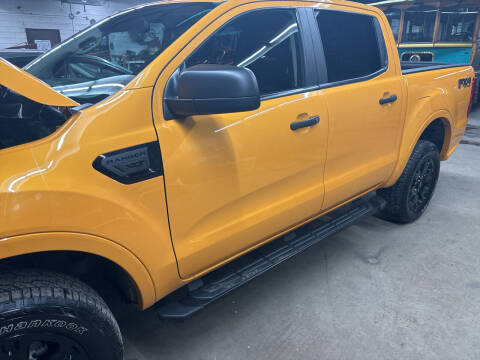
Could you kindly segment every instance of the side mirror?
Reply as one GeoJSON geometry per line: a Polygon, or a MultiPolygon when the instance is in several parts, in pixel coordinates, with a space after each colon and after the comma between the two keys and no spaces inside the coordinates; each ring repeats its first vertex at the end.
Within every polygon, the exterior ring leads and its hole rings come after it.
{"type": "Polygon", "coordinates": [[[167,90],[166,93],[165,103],[172,114],[176,117],[183,117],[193,115],[199,115],[240,112],[254,110],[260,107],[260,95],[258,85],[255,76],[252,71],[246,68],[227,65],[221,65],[203,64],[188,68],[179,73],[177,79],[174,83],[175,91],[167,90]],[[169,93],[177,93],[173,96],[168,96],[169,93]]]}

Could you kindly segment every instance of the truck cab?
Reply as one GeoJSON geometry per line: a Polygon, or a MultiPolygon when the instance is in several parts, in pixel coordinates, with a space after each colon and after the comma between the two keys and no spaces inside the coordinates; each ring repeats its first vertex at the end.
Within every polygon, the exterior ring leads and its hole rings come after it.
{"type": "Polygon", "coordinates": [[[73,36],[21,70],[0,59],[0,167],[0,258],[7,270],[1,279],[0,314],[9,311],[0,324],[0,350],[36,355],[40,351],[65,351],[64,357],[78,350],[85,359],[122,359],[122,341],[118,326],[98,292],[113,283],[121,296],[143,310],[157,303],[165,317],[184,317],[361,217],[377,212],[385,219],[402,223],[414,222],[425,211],[435,188],[441,160],[446,160],[458,145],[466,125],[473,73],[472,67],[440,64],[401,64],[394,39],[387,18],[378,8],[342,1],[233,1],[223,2],[167,1],[143,5],[114,15],[73,36]],[[117,72],[91,70],[82,60],[98,60],[117,72]],[[67,63],[76,76],[57,70],[67,63]],[[47,308],[52,302],[60,304],[51,314],[47,308]]]}

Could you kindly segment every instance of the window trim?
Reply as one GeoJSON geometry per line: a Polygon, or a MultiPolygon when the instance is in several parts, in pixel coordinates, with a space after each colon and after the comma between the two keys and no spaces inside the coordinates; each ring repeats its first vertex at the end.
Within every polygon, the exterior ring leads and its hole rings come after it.
{"type": "Polygon", "coordinates": [[[361,82],[373,79],[384,73],[388,69],[384,68],[383,68],[378,70],[378,71],[368,75],[356,78],[340,81],[330,83],[326,83],[318,86],[318,89],[324,89],[339,86],[341,86],[354,83],[361,82]]]}
{"type": "Polygon", "coordinates": [[[321,60],[318,62],[319,69],[319,73],[323,75],[319,78],[326,79],[324,83],[319,83],[316,89],[323,89],[355,83],[370,80],[379,76],[387,71],[390,67],[387,48],[386,45],[385,40],[381,26],[377,18],[373,15],[365,14],[352,11],[332,9],[310,9],[310,20],[312,35],[316,39],[315,43],[321,53],[320,56],[316,56],[321,60]],[[328,82],[328,75],[322,38],[320,32],[316,19],[315,14],[316,11],[324,11],[346,13],[369,17],[373,20],[373,24],[375,28],[377,42],[380,53],[380,59],[384,64],[384,66],[375,72],[364,76],[333,82],[328,82]]]}
{"type": "Polygon", "coordinates": [[[280,97],[284,97],[308,92],[317,90],[318,89],[318,85],[314,85],[312,86],[299,88],[297,89],[288,90],[262,95],[261,94],[260,101],[275,99],[280,97]]]}

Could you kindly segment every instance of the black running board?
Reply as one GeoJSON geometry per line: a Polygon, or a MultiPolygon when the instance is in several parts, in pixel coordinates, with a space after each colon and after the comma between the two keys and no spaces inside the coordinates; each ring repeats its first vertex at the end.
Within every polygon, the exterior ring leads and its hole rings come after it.
{"type": "Polygon", "coordinates": [[[381,198],[371,195],[368,199],[362,198],[296,229],[249,253],[189,284],[187,295],[179,300],[169,300],[168,297],[157,304],[156,309],[161,318],[185,318],[202,309],[207,305],[229,293],[240,286],[253,279],[313,245],[351,225],[363,217],[371,215],[385,206],[385,201],[381,198]]]}

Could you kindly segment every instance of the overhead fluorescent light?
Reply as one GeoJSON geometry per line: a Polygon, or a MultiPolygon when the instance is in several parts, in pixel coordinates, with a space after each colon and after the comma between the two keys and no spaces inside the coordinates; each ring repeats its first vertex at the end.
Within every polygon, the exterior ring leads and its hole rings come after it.
{"type": "Polygon", "coordinates": [[[413,0],[384,0],[386,1],[382,1],[374,3],[370,3],[367,5],[374,5],[372,6],[383,5],[388,5],[392,4],[401,3],[413,2],[413,0]]]}
{"type": "Polygon", "coordinates": [[[75,4],[82,5],[97,6],[101,6],[105,5],[107,0],[61,0],[61,3],[75,4]]]}

